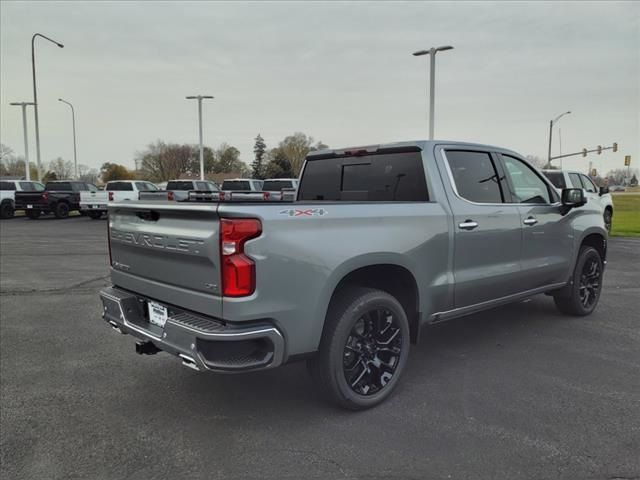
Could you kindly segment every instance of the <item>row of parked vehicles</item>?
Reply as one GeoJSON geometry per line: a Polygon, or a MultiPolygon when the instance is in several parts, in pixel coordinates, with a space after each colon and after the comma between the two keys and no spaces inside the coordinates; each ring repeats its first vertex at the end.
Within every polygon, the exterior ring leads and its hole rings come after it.
{"type": "Polygon", "coordinates": [[[36,219],[43,215],[52,214],[57,218],[66,218],[70,212],[77,211],[93,219],[100,219],[106,214],[109,203],[140,200],[151,201],[165,200],[174,201],[186,201],[190,192],[213,195],[230,200],[282,200],[293,197],[298,180],[281,178],[264,180],[246,179],[226,179],[220,187],[214,182],[206,180],[174,180],[167,182],[165,189],[160,189],[154,183],[142,180],[122,180],[107,182],[102,190],[91,183],[73,180],[51,181],[44,185],[40,182],[11,179],[0,179],[1,213],[3,219],[13,217],[16,210],[23,211],[28,218],[36,219]]]}

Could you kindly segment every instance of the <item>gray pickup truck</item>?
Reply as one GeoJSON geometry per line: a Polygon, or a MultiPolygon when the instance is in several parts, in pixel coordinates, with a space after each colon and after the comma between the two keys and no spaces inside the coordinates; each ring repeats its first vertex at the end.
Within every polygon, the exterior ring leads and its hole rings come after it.
{"type": "Polygon", "coordinates": [[[137,337],[136,352],[148,355],[163,351],[180,357],[185,365],[199,371],[240,372],[274,367],[305,358],[315,384],[331,401],[350,409],[364,409],[380,403],[394,390],[405,367],[411,343],[417,343],[424,325],[452,319],[542,293],[552,295],[559,310],[571,315],[590,315],[599,301],[606,255],[607,233],[600,210],[586,204],[584,190],[572,188],[559,191],[517,153],[497,147],[465,143],[422,141],[313,152],[306,159],[294,203],[172,202],[124,203],[109,205],[109,244],[112,286],[101,291],[104,319],[119,332],[137,337]]]}

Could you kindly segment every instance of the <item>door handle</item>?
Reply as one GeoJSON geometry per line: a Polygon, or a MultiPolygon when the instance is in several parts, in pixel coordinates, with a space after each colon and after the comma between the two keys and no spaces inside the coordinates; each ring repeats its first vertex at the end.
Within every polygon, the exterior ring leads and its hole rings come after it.
{"type": "Polygon", "coordinates": [[[532,226],[538,223],[538,220],[534,217],[527,217],[523,222],[525,225],[532,226]]]}
{"type": "Polygon", "coordinates": [[[459,228],[465,230],[472,230],[478,227],[478,223],[474,221],[470,220],[465,220],[465,221],[459,224],[459,228]]]}

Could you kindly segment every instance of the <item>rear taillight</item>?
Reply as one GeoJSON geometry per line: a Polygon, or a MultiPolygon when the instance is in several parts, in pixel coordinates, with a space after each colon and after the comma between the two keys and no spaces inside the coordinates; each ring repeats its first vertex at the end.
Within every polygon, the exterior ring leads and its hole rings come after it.
{"type": "Polygon", "coordinates": [[[42,198],[44,201],[48,201],[49,197],[49,192],[46,192],[46,191],[42,193],[42,198]]]}
{"type": "Polygon", "coordinates": [[[263,192],[263,200],[268,200],[270,196],[270,193],[268,192],[263,192]]]}
{"type": "Polygon", "coordinates": [[[172,191],[168,191],[167,194],[167,200],[172,201],[174,200],[174,192],[172,191]]]}
{"type": "Polygon", "coordinates": [[[114,199],[114,193],[111,191],[109,191],[108,194],[108,199],[109,201],[113,201],[114,199]]]}
{"type": "Polygon", "coordinates": [[[229,297],[238,297],[251,295],[255,290],[256,283],[255,264],[252,259],[244,254],[244,242],[261,235],[261,222],[257,219],[239,218],[235,219],[220,219],[220,247],[222,294],[229,297]]]}
{"type": "Polygon", "coordinates": [[[107,228],[108,250],[109,252],[109,265],[112,266],[112,254],[110,236],[110,220],[107,216],[107,222],[106,220],[107,228]]]}

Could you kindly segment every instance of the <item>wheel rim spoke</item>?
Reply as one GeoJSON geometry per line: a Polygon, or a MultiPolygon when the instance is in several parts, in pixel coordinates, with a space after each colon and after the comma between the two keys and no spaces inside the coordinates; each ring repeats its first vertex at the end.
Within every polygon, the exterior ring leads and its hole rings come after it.
{"type": "Polygon", "coordinates": [[[402,352],[402,332],[394,315],[389,311],[383,308],[374,308],[364,313],[354,324],[344,347],[343,360],[343,373],[348,384],[355,393],[365,396],[377,393],[389,383],[395,374],[402,352]]]}

